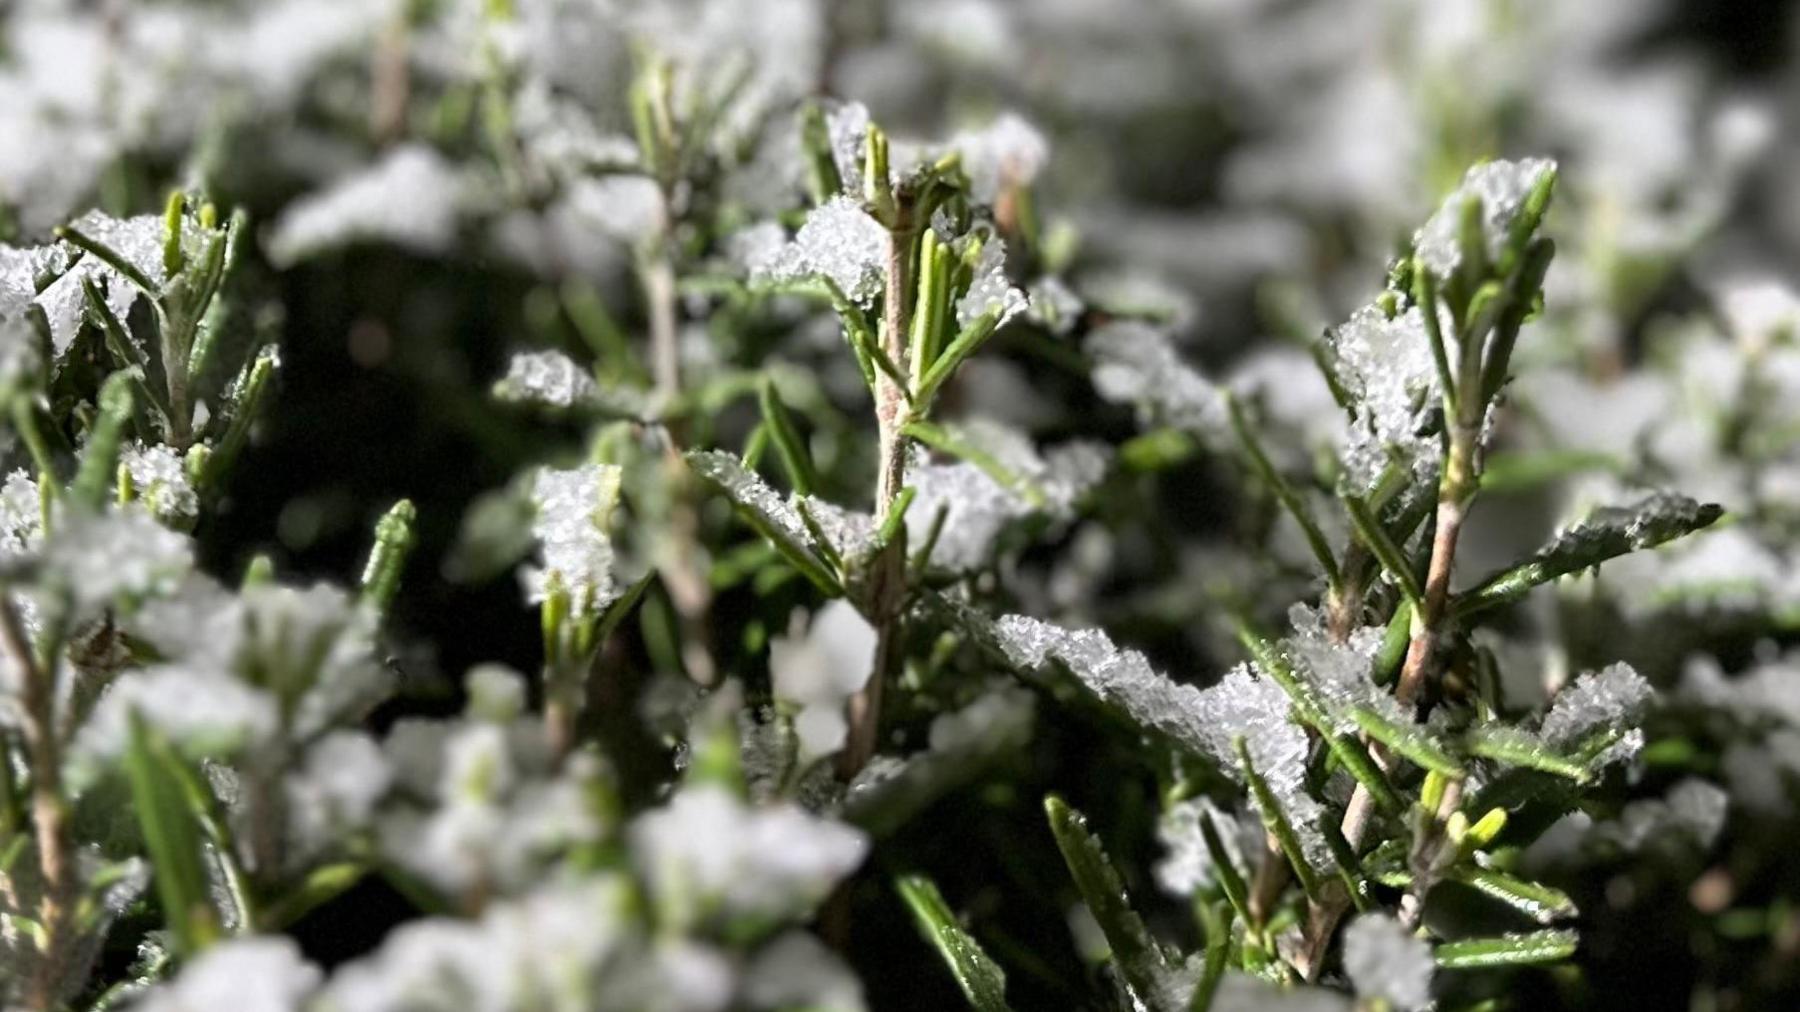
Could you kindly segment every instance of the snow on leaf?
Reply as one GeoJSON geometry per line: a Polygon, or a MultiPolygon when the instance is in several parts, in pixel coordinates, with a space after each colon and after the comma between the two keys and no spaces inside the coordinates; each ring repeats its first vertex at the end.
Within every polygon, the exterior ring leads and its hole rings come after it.
{"type": "Polygon", "coordinates": [[[777,282],[816,277],[830,281],[850,299],[865,307],[871,306],[882,287],[888,238],[887,231],[851,197],[837,196],[811,212],[791,243],[758,263],[757,276],[777,282]]]}
{"type": "Polygon", "coordinates": [[[1418,256],[1434,274],[1446,278],[1455,272],[1462,259],[1460,236],[1465,203],[1471,198],[1479,198],[1482,207],[1481,228],[1488,258],[1497,259],[1506,245],[1512,225],[1528,196],[1546,172],[1554,171],[1556,163],[1550,159],[1531,158],[1518,161],[1493,161],[1471,167],[1457,188],[1448,195],[1438,209],[1416,233],[1415,242],[1418,256]]]}
{"type": "Polygon", "coordinates": [[[1560,530],[1550,542],[1524,562],[1490,576],[1459,598],[1458,611],[1465,615],[1519,599],[1533,587],[1576,572],[1598,566],[1610,559],[1635,551],[1652,548],[1711,525],[1724,513],[1721,507],[1667,492],[1656,492],[1629,506],[1599,508],[1582,520],[1560,530]]]}

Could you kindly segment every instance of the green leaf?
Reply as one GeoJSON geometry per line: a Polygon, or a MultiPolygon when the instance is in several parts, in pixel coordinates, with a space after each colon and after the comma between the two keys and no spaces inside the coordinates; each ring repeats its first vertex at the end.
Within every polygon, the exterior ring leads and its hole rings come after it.
{"type": "Polygon", "coordinates": [[[1336,589],[1341,583],[1341,574],[1328,540],[1317,523],[1306,503],[1274,467],[1245,417],[1240,402],[1227,392],[1225,399],[1231,424],[1252,466],[1264,483],[1298,523],[1310,548],[1325,574],[1329,586],[1336,589]]]}
{"type": "MultiPolygon", "coordinates": [[[[1250,911],[1248,887],[1232,860],[1219,835],[1210,815],[1203,813],[1199,820],[1202,836],[1212,862],[1215,876],[1231,908],[1245,924],[1254,924],[1250,911]]],[[[1208,938],[1209,946],[1214,939],[1208,938]]]]}
{"type": "Polygon", "coordinates": [[[125,768],[133,802],[132,808],[142,829],[152,863],[155,882],[167,925],[180,952],[191,955],[218,938],[221,922],[211,904],[201,834],[181,788],[181,775],[170,767],[180,761],[171,748],[134,712],[131,716],[125,768]]]}
{"type": "Polygon", "coordinates": [[[979,1012],[1011,1012],[1005,1000],[1005,974],[1001,967],[983,951],[978,942],[959,924],[934,882],[922,876],[909,874],[896,880],[896,888],[907,905],[922,936],[936,948],[952,972],[971,1007],[979,1012]]]}
{"type": "Polygon", "coordinates": [[[1466,772],[1456,757],[1443,745],[1434,738],[1425,727],[1415,722],[1400,723],[1368,705],[1358,705],[1350,709],[1350,715],[1365,734],[1422,768],[1448,777],[1461,779],[1466,772]]]}
{"type": "Polygon", "coordinates": [[[1579,912],[1576,904],[1568,894],[1544,884],[1528,881],[1495,869],[1458,865],[1447,871],[1447,877],[1465,884],[1539,922],[1546,924],[1576,916],[1579,912]]]}
{"type": "Polygon", "coordinates": [[[915,394],[916,403],[923,406],[931,405],[937,391],[955,372],[962,362],[972,355],[991,337],[998,327],[1000,315],[999,309],[991,309],[962,328],[925,372],[919,382],[915,394]]]}
{"type": "Polygon", "coordinates": [[[1461,940],[1440,944],[1433,952],[1439,966],[1448,969],[1473,969],[1553,963],[1567,958],[1575,952],[1579,942],[1578,933],[1572,930],[1546,930],[1537,932],[1461,940]]]}
{"type": "Polygon", "coordinates": [[[1464,737],[1464,748],[1472,755],[1564,777],[1579,782],[1586,782],[1592,775],[1586,764],[1557,752],[1532,733],[1504,724],[1487,724],[1474,729],[1464,737]]]}
{"type": "Polygon", "coordinates": [[[1159,994],[1159,986],[1170,971],[1166,956],[1130,903],[1122,880],[1106,856],[1098,840],[1088,831],[1085,818],[1053,794],[1045,799],[1045,809],[1056,841],[1081,895],[1100,926],[1124,980],[1139,997],[1148,1000],[1159,994]]]}
{"type": "Polygon", "coordinates": [[[1037,509],[1047,505],[1043,491],[1032,482],[1015,472],[955,429],[920,420],[906,422],[903,432],[909,437],[972,464],[1003,487],[1018,493],[1037,509]]]}
{"type": "Polygon", "coordinates": [[[1317,900],[1319,893],[1317,876],[1307,859],[1298,834],[1271,787],[1255,768],[1244,737],[1238,736],[1233,743],[1239,762],[1265,827],[1274,838],[1292,868],[1296,879],[1309,899],[1317,900]]]}
{"type": "Polygon", "coordinates": [[[1238,635],[1260,670],[1275,681],[1289,696],[1296,716],[1320,735],[1333,755],[1368,790],[1375,802],[1388,812],[1404,812],[1405,805],[1360,741],[1337,731],[1333,721],[1316,689],[1299,675],[1276,645],[1247,626],[1240,626],[1238,635]]]}
{"type": "Polygon", "coordinates": [[[1358,537],[1370,550],[1385,571],[1398,585],[1409,603],[1415,608],[1419,607],[1423,599],[1423,591],[1413,566],[1403,550],[1395,543],[1379,520],[1360,496],[1344,493],[1342,500],[1358,537]]]}
{"type": "Polygon", "coordinates": [[[771,378],[765,377],[759,387],[758,396],[764,427],[775,447],[793,490],[803,495],[812,494],[818,486],[818,474],[810,453],[789,410],[783,402],[771,378]]]}
{"type": "Polygon", "coordinates": [[[274,373],[279,366],[280,356],[275,346],[269,344],[260,351],[241,374],[235,388],[228,427],[205,469],[206,485],[212,487],[222,480],[249,437],[250,429],[274,373]]]}
{"type": "Polygon", "coordinates": [[[147,296],[156,299],[160,293],[156,285],[139,269],[121,254],[103,242],[88,236],[72,225],[65,225],[52,230],[55,237],[70,243],[104,263],[125,278],[147,296]]]}
{"type": "Polygon", "coordinates": [[[88,438],[71,492],[74,501],[90,508],[99,508],[104,502],[116,476],[120,450],[125,428],[130,421],[133,408],[133,388],[142,378],[128,369],[109,374],[99,393],[98,413],[88,438]]]}
{"type": "Polygon", "coordinates": [[[403,569],[414,544],[417,512],[411,500],[400,499],[375,524],[373,544],[362,574],[361,583],[362,599],[372,605],[379,612],[385,612],[398,589],[403,569]]]}
{"type": "Polygon", "coordinates": [[[719,451],[695,450],[686,455],[690,469],[698,476],[714,485],[733,502],[740,517],[768,541],[778,552],[819,589],[833,596],[841,596],[842,588],[824,560],[818,555],[801,517],[754,473],[745,470],[733,455],[719,451]]]}
{"type": "Polygon", "coordinates": [[[1479,488],[1485,493],[1509,493],[1533,489],[1563,477],[1593,471],[1618,472],[1623,464],[1615,455],[1594,451],[1573,449],[1550,449],[1537,451],[1517,451],[1493,453],[1484,460],[1479,488]]]}
{"type": "Polygon", "coordinates": [[[1558,534],[1550,543],[1522,563],[1493,574],[1468,591],[1458,595],[1453,610],[1460,619],[1520,599],[1535,586],[1581,570],[1596,567],[1613,558],[1635,551],[1654,547],[1712,525],[1723,513],[1722,507],[1669,493],[1656,493],[1630,506],[1601,508],[1558,534]]]}

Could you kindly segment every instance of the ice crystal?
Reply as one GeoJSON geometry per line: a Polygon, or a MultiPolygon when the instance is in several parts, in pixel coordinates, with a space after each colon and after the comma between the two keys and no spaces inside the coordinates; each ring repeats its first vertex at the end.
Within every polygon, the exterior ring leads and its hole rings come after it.
{"type": "Polygon", "coordinates": [[[466,201],[464,180],[449,164],[428,148],[410,144],[394,150],[373,166],[336,182],[324,190],[295,202],[277,221],[268,245],[271,258],[279,264],[292,264],[321,251],[357,241],[382,240],[425,254],[444,253],[455,240],[459,214],[466,201]]]}
{"type": "Polygon", "coordinates": [[[762,264],[762,275],[777,282],[813,276],[830,281],[851,300],[868,307],[882,289],[888,240],[887,231],[851,197],[837,196],[811,212],[792,242],[762,264]]]}
{"type": "Polygon", "coordinates": [[[496,392],[503,400],[523,402],[565,409],[588,403],[598,394],[598,388],[592,374],[565,354],[557,351],[517,353],[510,359],[506,376],[496,384],[496,392]]]}
{"type": "Polygon", "coordinates": [[[321,985],[323,973],[304,959],[297,943],[283,935],[243,937],[224,941],[192,958],[173,981],[151,988],[132,1008],[137,1012],[202,1012],[229,1007],[239,1012],[294,1012],[321,985]]]}
{"type": "Polygon", "coordinates": [[[1435,968],[1430,945],[1409,931],[1391,916],[1379,912],[1360,915],[1345,931],[1343,957],[1345,970],[1363,999],[1383,1001],[1398,1012],[1415,1012],[1431,1004],[1430,987],[1435,968]]]}
{"type": "Polygon", "coordinates": [[[792,494],[789,500],[790,506],[797,512],[804,510],[811,518],[818,532],[841,557],[848,559],[864,557],[875,548],[877,532],[872,515],[851,510],[814,496],[792,494]]]}
{"type": "Polygon", "coordinates": [[[1436,370],[1420,310],[1415,307],[1390,320],[1378,307],[1366,306],[1330,334],[1338,381],[1355,403],[1355,422],[1347,433],[1341,455],[1350,478],[1360,490],[1373,487],[1391,460],[1410,468],[1420,482],[1427,482],[1438,458],[1438,442],[1426,429],[1441,396],[1436,370]]]}
{"type": "Polygon", "coordinates": [[[1088,336],[1086,347],[1094,362],[1092,378],[1099,395],[1113,402],[1136,405],[1146,423],[1167,425],[1205,438],[1219,432],[1225,420],[1224,405],[1218,386],[1182,361],[1167,332],[1139,321],[1121,321],[1108,324],[1088,336]]]}
{"type": "MultiPolygon", "coordinates": [[[[1649,683],[1628,664],[1619,662],[1595,673],[1584,674],[1559,692],[1540,729],[1540,735],[1553,747],[1568,748],[1579,744],[1590,735],[1605,730],[1629,732],[1642,716],[1654,695],[1649,683]]],[[[1629,758],[1625,755],[1613,758],[1629,758]]]]}
{"type": "MultiPolygon", "coordinates": [[[[98,288],[114,317],[125,321],[133,304],[143,294],[130,280],[105,262],[65,242],[59,262],[60,277],[40,291],[34,300],[43,310],[51,331],[54,352],[60,354],[66,351],[86,317],[87,303],[82,282],[90,282],[98,288]]],[[[111,248],[156,287],[165,281],[163,250],[166,229],[163,217],[149,214],[120,220],[94,210],[73,222],[71,227],[111,248]]],[[[184,236],[197,254],[199,241],[197,231],[189,229],[184,236]]]]}
{"type": "Polygon", "coordinates": [[[554,586],[567,591],[577,613],[602,610],[617,594],[612,575],[613,545],[602,523],[616,498],[621,473],[617,467],[590,463],[568,470],[540,469],[531,493],[537,510],[532,530],[541,547],[541,567],[529,567],[523,574],[529,598],[536,604],[545,601],[554,586]]]}
{"type": "Polygon", "coordinates": [[[667,215],[662,191],[653,179],[640,175],[616,175],[580,180],[570,191],[570,207],[578,218],[618,241],[627,243],[640,242],[664,230],[667,215]]]}
{"type": "Polygon", "coordinates": [[[750,808],[720,787],[701,785],[682,789],[664,807],[648,812],[633,823],[629,835],[634,860],[654,896],[676,923],[690,922],[712,908],[734,917],[777,919],[793,916],[813,907],[843,877],[860,865],[869,847],[866,837],[854,828],[814,817],[789,804],[750,808]]]}
{"type": "Polygon", "coordinates": [[[696,473],[719,486],[733,502],[756,516],[776,533],[802,546],[811,545],[811,539],[798,512],[755,473],[745,468],[736,456],[722,451],[711,450],[693,452],[688,455],[690,465],[696,473]]]}
{"type": "Polygon", "coordinates": [[[1000,239],[992,239],[984,245],[974,269],[974,275],[966,294],[958,300],[955,307],[958,324],[964,327],[990,311],[998,313],[998,325],[1003,325],[1028,309],[1028,299],[1023,291],[1012,285],[1005,271],[1005,245],[1000,239]]]}
{"type": "Polygon", "coordinates": [[[870,123],[870,115],[866,106],[858,102],[834,103],[826,112],[827,133],[833,160],[846,193],[860,193],[862,186],[863,155],[864,144],[870,123]]]}
{"type": "Polygon", "coordinates": [[[182,458],[169,446],[139,443],[121,452],[121,462],[129,475],[136,494],[147,504],[153,514],[165,522],[180,523],[196,519],[199,507],[198,497],[190,481],[182,458]]]}
{"type": "Polygon", "coordinates": [[[363,732],[346,730],[331,732],[309,747],[297,773],[289,777],[285,785],[287,806],[295,835],[305,850],[322,849],[345,832],[366,826],[393,781],[393,774],[378,744],[363,732]]]}
{"type": "Polygon", "coordinates": [[[21,469],[11,472],[0,486],[0,561],[17,558],[35,551],[42,533],[42,508],[37,484],[27,471],[21,469]]]}
{"type": "Polygon", "coordinates": [[[1730,713],[1742,724],[1754,727],[1771,721],[1800,729],[1800,655],[1791,653],[1782,659],[1764,662],[1730,679],[1726,678],[1716,658],[1700,657],[1688,663],[1681,685],[1681,696],[1699,704],[1730,713]]]}
{"type": "Polygon", "coordinates": [[[771,638],[769,650],[770,674],[776,696],[797,708],[794,723],[804,761],[834,753],[842,747],[848,730],[844,714],[845,702],[867,682],[873,665],[876,640],[874,629],[849,602],[839,599],[825,604],[813,617],[810,625],[802,633],[797,623],[793,634],[771,638]]]}
{"type": "Polygon", "coordinates": [[[1518,161],[1501,160],[1477,165],[1469,169],[1458,188],[1448,195],[1440,207],[1416,233],[1415,242],[1419,257],[1434,274],[1446,279],[1457,270],[1462,258],[1460,235],[1465,205],[1472,197],[1481,201],[1481,228],[1486,254],[1490,260],[1497,259],[1505,247],[1513,224],[1527,197],[1545,174],[1555,170],[1555,162],[1547,159],[1531,158],[1518,161]]]}

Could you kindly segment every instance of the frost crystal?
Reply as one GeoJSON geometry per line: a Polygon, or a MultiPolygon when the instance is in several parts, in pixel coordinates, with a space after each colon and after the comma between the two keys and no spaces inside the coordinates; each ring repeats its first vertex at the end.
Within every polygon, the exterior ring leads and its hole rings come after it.
{"type": "Polygon", "coordinates": [[[159,444],[147,445],[139,443],[121,452],[121,463],[126,469],[136,492],[159,520],[176,523],[190,521],[198,516],[198,498],[190,482],[181,457],[172,448],[159,444]]]}
{"type": "Polygon", "coordinates": [[[1512,225],[1527,197],[1545,173],[1555,170],[1555,161],[1533,158],[1519,161],[1496,161],[1470,167],[1458,188],[1451,193],[1415,235],[1416,250],[1426,267],[1441,278],[1449,278],[1461,263],[1462,253],[1459,238],[1464,205],[1472,198],[1479,198],[1482,206],[1481,223],[1488,258],[1497,259],[1505,247],[1512,225]]]}
{"type": "Polygon", "coordinates": [[[538,604],[546,600],[553,585],[568,591],[577,614],[603,609],[617,595],[612,576],[613,554],[611,541],[602,525],[616,498],[621,471],[613,465],[589,464],[568,470],[542,469],[537,475],[532,494],[537,511],[532,531],[541,545],[542,568],[528,567],[523,574],[530,601],[538,604]]]}
{"type": "MultiPolygon", "coordinates": [[[[82,281],[91,281],[99,288],[110,311],[121,320],[126,320],[131,307],[142,292],[126,277],[95,256],[83,252],[68,265],[79,249],[65,242],[63,255],[55,261],[62,274],[34,298],[41,307],[51,328],[53,348],[59,354],[67,349],[88,312],[82,281]]],[[[164,219],[157,215],[144,215],[121,220],[93,210],[71,224],[73,228],[113,249],[152,283],[159,286],[164,282],[163,244],[166,233],[164,219]]],[[[197,233],[184,233],[184,240],[191,240],[197,253],[197,233]]]]}
{"type": "Polygon", "coordinates": [[[802,634],[797,623],[791,635],[771,638],[769,650],[770,672],[775,696],[799,708],[794,720],[803,762],[834,753],[842,748],[848,730],[843,710],[847,699],[862,688],[871,673],[877,638],[873,629],[849,602],[839,599],[827,603],[815,614],[809,628],[802,634]]]}
{"type": "Polygon", "coordinates": [[[1104,326],[1088,338],[1086,347],[1094,362],[1092,378],[1097,392],[1111,402],[1137,405],[1145,423],[1167,425],[1205,438],[1219,431],[1225,420],[1224,405],[1218,386],[1182,361],[1166,331],[1136,321],[1119,321],[1104,326]]]}
{"type": "Polygon", "coordinates": [[[362,240],[383,240],[425,254],[445,252],[455,239],[459,212],[465,201],[465,182],[451,166],[429,148],[411,145],[397,148],[372,167],[334,183],[329,188],[295,202],[277,222],[268,246],[271,259],[282,265],[290,265],[323,250],[362,240]]]}
{"type": "Polygon", "coordinates": [[[531,403],[565,409],[589,402],[598,394],[597,385],[591,373],[557,350],[514,354],[509,363],[507,375],[496,384],[496,393],[502,400],[531,403]]]}
{"type": "Polygon", "coordinates": [[[17,558],[35,550],[41,537],[42,510],[37,483],[21,468],[9,474],[0,488],[0,560],[17,558]]]}
{"type": "MultiPolygon", "coordinates": [[[[1654,695],[1649,683],[1630,666],[1621,661],[1595,673],[1582,675],[1559,692],[1540,729],[1540,734],[1552,747],[1567,748],[1575,746],[1594,733],[1605,730],[1629,732],[1642,716],[1654,695]]],[[[1613,754],[1618,750],[1609,750],[1608,761],[1629,758],[1634,749],[1628,749],[1623,755],[1613,754]]]]}
{"type": "Polygon", "coordinates": [[[827,111],[826,122],[832,157],[846,193],[859,193],[862,187],[863,149],[870,121],[869,111],[861,102],[837,103],[827,111]]]}
{"type": "Polygon", "coordinates": [[[776,533],[802,546],[811,545],[811,539],[798,512],[755,473],[746,469],[735,455],[722,451],[695,451],[687,455],[690,465],[696,473],[719,486],[733,502],[752,513],[776,533]]]}
{"type": "Polygon", "coordinates": [[[1360,997],[1385,1001],[1398,1012],[1412,1012],[1427,1007],[1431,1001],[1430,987],[1435,967],[1429,944],[1408,931],[1393,917],[1382,913],[1368,913],[1360,916],[1345,930],[1343,964],[1360,997]]]}
{"type": "Polygon", "coordinates": [[[132,1008],[137,1012],[199,1012],[227,1007],[240,1012],[293,1012],[321,985],[322,971],[304,960],[297,943],[283,935],[245,937],[225,941],[193,958],[173,981],[152,988],[132,1008]]]}
{"type": "Polygon", "coordinates": [[[720,787],[706,785],[684,788],[664,807],[644,814],[632,825],[629,836],[635,861],[653,894],[677,923],[688,922],[715,908],[730,916],[776,919],[792,916],[811,908],[843,877],[860,865],[868,849],[867,837],[852,827],[814,817],[790,804],[750,808],[720,787]]]}
{"type": "Polygon", "coordinates": [[[1338,381],[1355,403],[1356,420],[1345,436],[1342,457],[1349,476],[1360,489],[1374,486],[1392,458],[1411,469],[1421,483],[1427,482],[1438,458],[1437,440],[1426,430],[1441,395],[1436,370],[1420,310],[1415,307],[1391,320],[1378,308],[1370,305],[1359,310],[1344,324],[1333,331],[1329,339],[1335,356],[1338,381]]]}
{"type": "Polygon", "coordinates": [[[955,305],[958,326],[966,327],[981,316],[991,311],[998,312],[997,326],[1002,326],[1028,308],[1028,299],[1023,291],[1012,285],[1005,271],[1005,244],[997,238],[989,241],[982,248],[968,292],[955,305]]]}
{"type": "Polygon", "coordinates": [[[866,307],[871,304],[882,289],[888,235],[882,225],[864,211],[855,199],[839,195],[812,211],[793,241],[763,263],[761,273],[770,280],[783,281],[815,276],[830,281],[850,299],[866,307]]]}

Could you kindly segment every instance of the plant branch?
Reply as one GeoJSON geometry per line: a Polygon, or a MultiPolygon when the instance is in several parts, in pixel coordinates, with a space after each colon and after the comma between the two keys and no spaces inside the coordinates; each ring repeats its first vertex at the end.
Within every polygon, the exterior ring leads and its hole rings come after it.
{"type": "Polygon", "coordinates": [[[42,937],[41,958],[30,987],[32,1007],[48,1010],[55,1007],[70,903],[72,861],[70,852],[66,809],[60,784],[60,746],[55,717],[54,669],[36,659],[18,608],[10,596],[0,595],[0,644],[17,672],[24,718],[23,733],[31,769],[31,811],[38,852],[42,889],[39,914],[42,937]]]}

